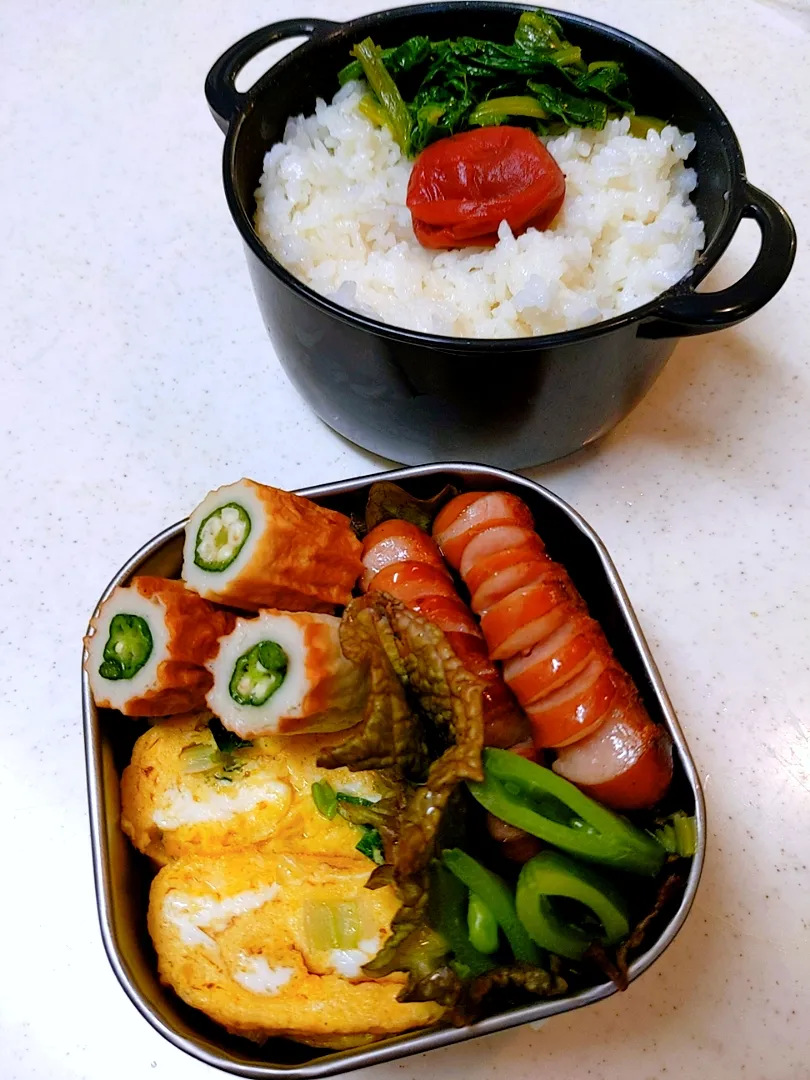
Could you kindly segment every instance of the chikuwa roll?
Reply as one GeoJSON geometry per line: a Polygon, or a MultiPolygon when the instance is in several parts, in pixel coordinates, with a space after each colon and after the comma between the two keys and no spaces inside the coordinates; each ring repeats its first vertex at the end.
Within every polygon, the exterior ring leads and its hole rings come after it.
{"type": "Polygon", "coordinates": [[[218,653],[207,664],[214,682],[207,696],[208,706],[226,728],[245,739],[274,733],[283,734],[332,731],[351,727],[360,720],[367,692],[367,671],[349,662],[342,654],[338,635],[339,619],[331,615],[303,612],[262,611],[256,618],[237,618],[233,631],[220,641],[218,653]]]}
{"type": "Polygon", "coordinates": [[[147,576],[135,577],[128,587],[117,587],[102,605],[85,640],[85,667],[97,707],[116,709],[129,716],[165,716],[202,708],[213,680],[205,665],[216,653],[219,638],[232,630],[235,618],[233,614],[219,610],[177,581],[147,576]]]}
{"type": "Polygon", "coordinates": [[[322,507],[300,496],[245,479],[211,492],[190,517],[187,525],[182,575],[188,586],[207,599],[245,610],[268,608],[332,612],[335,606],[347,604],[361,570],[360,545],[345,515],[322,507]]]}

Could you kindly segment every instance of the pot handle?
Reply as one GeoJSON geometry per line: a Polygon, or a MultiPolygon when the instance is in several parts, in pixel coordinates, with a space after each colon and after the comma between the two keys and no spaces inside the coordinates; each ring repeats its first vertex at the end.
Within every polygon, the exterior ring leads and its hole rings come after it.
{"type": "Polygon", "coordinates": [[[664,301],[654,317],[639,324],[637,336],[644,338],[680,337],[705,333],[730,327],[750,317],[771,300],[783,286],[790,272],[796,253],[796,232],[790,219],[778,202],[746,181],[742,197],[743,203],[740,218],[753,218],[759,226],[762,239],[759,253],[753,265],[739,281],[720,291],[703,293],[691,292],[674,296],[664,301]]]}
{"type": "Polygon", "coordinates": [[[227,132],[230,123],[249,95],[236,90],[235,78],[247,63],[267,47],[286,39],[323,33],[339,25],[337,22],[314,18],[299,18],[281,21],[256,30],[238,41],[215,62],[205,79],[205,96],[214,118],[223,133],[227,132]]]}

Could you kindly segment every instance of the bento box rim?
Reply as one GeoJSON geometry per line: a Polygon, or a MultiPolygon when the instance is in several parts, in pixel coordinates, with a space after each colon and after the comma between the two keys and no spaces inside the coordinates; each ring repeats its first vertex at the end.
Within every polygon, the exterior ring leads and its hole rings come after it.
{"type": "MultiPolygon", "coordinates": [[[[112,883],[109,879],[105,835],[102,825],[101,784],[101,761],[96,740],[98,715],[90,693],[89,680],[82,669],[82,703],[92,855],[97,907],[103,944],[111,966],[124,991],[144,1018],[173,1045],[208,1065],[251,1080],[286,1077],[313,1080],[379,1064],[547,1018],[597,1002],[617,992],[610,981],[573,994],[496,1014],[472,1025],[436,1029],[404,1035],[368,1047],[338,1051],[299,1065],[249,1065],[207,1050],[171,1027],[132,984],[117,946],[111,920],[112,883]]],[[[695,898],[705,858],[706,840],[705,803],[699,776],[659,672],[610,555],[602,541],[580,514],[549,489],[523,476],[481,464],[462,462],[440,462],[363,475],[342,481],[298,489],[295,493],[308,498],[349,494],[380,480],[405,481],[453,472],[491,487],[500,482],[524,488],[560,509],[592,543],[621,612],[628,625],[667,724],[695,798],[697,845],[681,902],[656,943],[630,964],[629,980],[634,981],[661,956],[683,926],[695,898]]],[[[118,571],[104,590],[95,609],[147,559],[183,531],[187,518],[164,530],[140,548],[118,571]]]]}

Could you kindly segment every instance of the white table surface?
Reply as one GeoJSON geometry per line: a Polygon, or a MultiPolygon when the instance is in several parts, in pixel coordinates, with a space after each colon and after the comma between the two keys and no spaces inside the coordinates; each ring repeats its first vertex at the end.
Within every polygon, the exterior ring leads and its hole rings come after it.
{"type": "MultiPolygon", "coordinates": [[[[219,180],[222,139],[205,105],[201,83],[210,64],[231,42],[260,25],[296,14],[341,18],[372,9],[371,0],[231,0],[226,4],[149,0],[40,0],[35,4],[4,4],[1,24],[0,478],[8,544],[0,565],[0,807],[4,852],[0,901],[0,1077],[200,1080],[215,1073],[168,1044],[135,1012],[108,967],[97,928],[86,813],[78,677],[81,634],[101,587],[140,543],[190,510],[208,489],[246,474],[286,488],[344,478],[386,465],[335,436],[310,413],[284,378],[266,339],[219,180]]],[[[791,1080],[810,1077],[810,674],[810,368],[808,364],[808,181],[810,9],[804,0],[577,0],[563,5],[614,23],[662,48],[697,76],[724,106],[744,148],[750,178],[785,205],[799,229],[800,250],[792,278],[772,305],[738,329],[684,341],[646,400],[614,434],[585,454],[532,473],[582,512],[608,544],[645,629],[696,757],[707,796],[711,836],[704,878],[688,925],[656,967],[628,991],[583,1012],[367,1072],[368,1080],[433,1077],[664,1080],[668,1077],[791,1080]]],[[[739,278],[757,245],[752,226],[725,256],[714,282],[739,278]]]]}

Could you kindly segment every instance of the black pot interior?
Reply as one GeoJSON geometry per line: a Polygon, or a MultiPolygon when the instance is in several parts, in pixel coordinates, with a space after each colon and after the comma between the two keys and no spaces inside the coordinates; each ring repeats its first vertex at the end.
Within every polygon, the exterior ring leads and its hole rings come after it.
{"type": "MultiPolygon", "coordinates": [[[[350,59],[350,48],[368,34],[382,47],[397,45],[410,36],[421,34],[439,40],[464,34],[510,43],[523,7],[482,3],[453,3],[400,9],[356,20],[310,40],[274,66],[254,87],[234,139],[231,156],[231,177],[240,211],[250,223],[255,212],[255,193],[262,171],[264,153],[282,137],[288,117],[313,112],[317,96],[330,101],[338,88],[336,74],[350,59]]],[[[557,13],[571,41],[581,46],[586,60],[618,60],[626,66],[636,112],[661,117],[696,135],[697,146],[688,163],[697,170],[699,182],[693,197],[706,228],[707,243],[692,280],[699,280],[724,249],[743,162],[733,131],[718,106],[690,75],[652,49],[613,30],[596,25],[580,17],[557,13]]]]}

